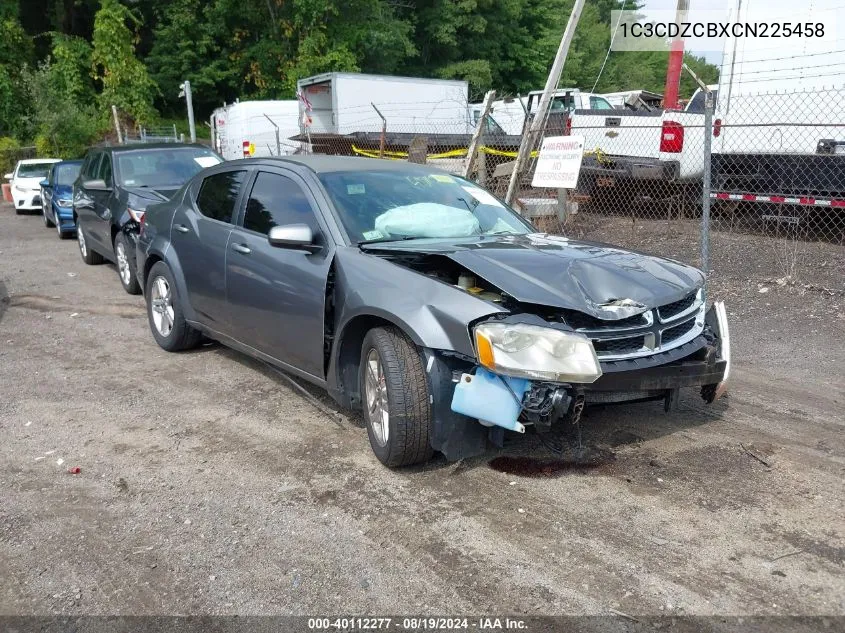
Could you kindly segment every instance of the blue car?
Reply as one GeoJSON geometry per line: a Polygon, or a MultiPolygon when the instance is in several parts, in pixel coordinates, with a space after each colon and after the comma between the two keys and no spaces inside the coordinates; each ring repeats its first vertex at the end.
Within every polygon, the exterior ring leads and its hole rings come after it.
{"type": "Polygon", "coordinates": [[[45,179],[40,182],[43,220],[46,227],[56,227],[60,239],[66,239],[75,233],[76,229],[73,211],[73,184],[79,173],[82,164],[82,160],[71,160],[54,163],[45,179]]]}

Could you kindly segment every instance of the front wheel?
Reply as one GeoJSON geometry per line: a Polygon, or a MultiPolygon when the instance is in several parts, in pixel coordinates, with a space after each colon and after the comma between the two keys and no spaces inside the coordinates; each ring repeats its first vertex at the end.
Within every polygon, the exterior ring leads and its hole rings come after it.
{"type": "Polygon", "coordinates": [[[167,351],[174,352],[192,348],[197,346],[201,340],[201,333],[192,327],[186,322],[179,299],[172,273],[166,264],[160,261],[153,266],[148,275],[145,294],[150,328],[158,345],[167,351]]]}
{"type": "Polygon", "coordinates": [[[378,459],[385,465],[391,467],[404,466],[428,461],[433,452],[430,443],[431,413],[430,394],[420,351],[404,333],[395,327],[379,327],[369,331],[363,341],[359,371],[359,381],[366,424],[371,446],[378,459]]]}
{"type": "Polygon", "coordinates": [[[47,206],[46,204],[42,203],[42,212],[43,220],[45,227],[50,228],[54,226],[53,221],[48,217],[47,206]]]}
{"type": "Polygon", "coordinates": [[[134,295],[140,294],[141,290],[137,277],[134,256],[130,256],[129,249],[126,237],[121,232],[115,237],[114,247],[119,275],[122,286],[127,293],[134,295]]]}

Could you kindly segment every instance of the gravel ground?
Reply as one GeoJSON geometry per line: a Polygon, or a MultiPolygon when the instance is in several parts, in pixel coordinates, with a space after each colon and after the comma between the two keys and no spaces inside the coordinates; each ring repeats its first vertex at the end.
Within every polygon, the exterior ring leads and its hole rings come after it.
{"type": "MultiPolygon", "coordinates": [[[[0,458],[3,483],[0,521],[0,614],[174,614],[479,613],[697,615],[845,614],[844,373],[845,361],[842,247],[810,244],[807,253],[823,252],[831,274],[777,284],[782,275],[765,266],[766,246],[747,236],[714,239],[714,295],[727,298],[734,337],[735,377],[729,398],[707,408],[693,391],[684,395],[678,412],[668,415],[655,403],[589,410],[583,426],[584,449],[597,457],[592,464],[533,479],[497,471],[488,462],[499,455],[552,457],[530,433],[498,452],[453,465],[437,459],[424,467],[389,472],[376,461],[355,415],[328,415],[265,366],[215,344],[177,356],[158,349],[148,330],[142,299],[124,294],[112,265],[84,266],[74,242],[62,242],[34,216],[18,217],[7,204],[0,207],[0,458]]],[[[630,228],[610,224],[592,236],[612,241],[630,228]]],[[[685,238],[668,235],[653,243],[658,251],[685,238]]]]}

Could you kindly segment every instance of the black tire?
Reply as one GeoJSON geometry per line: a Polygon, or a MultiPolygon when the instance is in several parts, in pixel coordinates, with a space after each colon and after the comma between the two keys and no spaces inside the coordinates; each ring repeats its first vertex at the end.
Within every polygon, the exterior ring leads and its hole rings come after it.
{"type": "Polygon", "coordinates": [[[16,207],[15,209],[16,215],[23,215],[25,214],[25,210],[16,207]]]}
{"type": "Polygon", "coordinates": [[[119,278],[124,289],[128,294],[137,295],[141,293],[141,288],[137,277],[134,250],[131,251],[127,239],[122,233],[118,233],[115,238],[114,243],[114,251],[117,262],[119,278]],[[119,249],[123,249],[123,253],[126,261],[128,279],[124,279],[124,275],[121,271],[120,254],[119,249]],[[132,251],[132,256],[129,255],[132,251]]]}
{"type": "Polygon", "coordinates": [[[388,467],[406,466],[427,461],[433,453],[430,442],[431,422],[432,415],[429,389],[421,355],[414,343],[401,331],[394,327],[379,327],[369,331],[363,340],[359,370],[359,384],[363,407],[363,414],[372,449],[380,461],[388,467]],[[386,442],[382,443],[377,437],[368,402],[366,383],[371,350],[376,352],[381,365],[387,394],[388,428],[386,442]]]}
{"type": "Polygon", "coordinates": [[[147,278],[146,289],[145,293],[149,325],[154,338],[161,348],[170,352],[175,352],[190,349],[198,346],[202,338],[201,333],[189,325],[185,320],[180,303],[177,288],[172,274],[167,265],[160,261],[153,265],[147,278]],[[171,329],[165,334],[159,331],[154,318],[153,309],[154,292],[153,287],[160,278],[164,278],[170,293],[170,304],[173,312],[171,329]]]}
{"type": "Polygon", "coordinates": [[[78,244],[81,256],[84,262],[89,265],[94,265],[101,264],[103,260],[102,256],[92,250],[89,243],[81,226],[77,219],[77,236],[78,244]]]}

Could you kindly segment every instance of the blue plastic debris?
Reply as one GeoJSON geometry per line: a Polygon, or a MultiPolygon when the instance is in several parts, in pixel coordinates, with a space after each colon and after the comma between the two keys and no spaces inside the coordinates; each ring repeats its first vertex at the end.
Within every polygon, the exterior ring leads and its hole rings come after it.
{"type": "Polygon", "coordinates": [[[474,374],[463,374],[455,388],[451,408],[455,412],[477,419],[484,425],[495,425],[522,433],[526,430],[523,425],[517,421],[521,410],[522,399],[531,384],[527,379],[499,376],[479,367],[474,374]]]}

